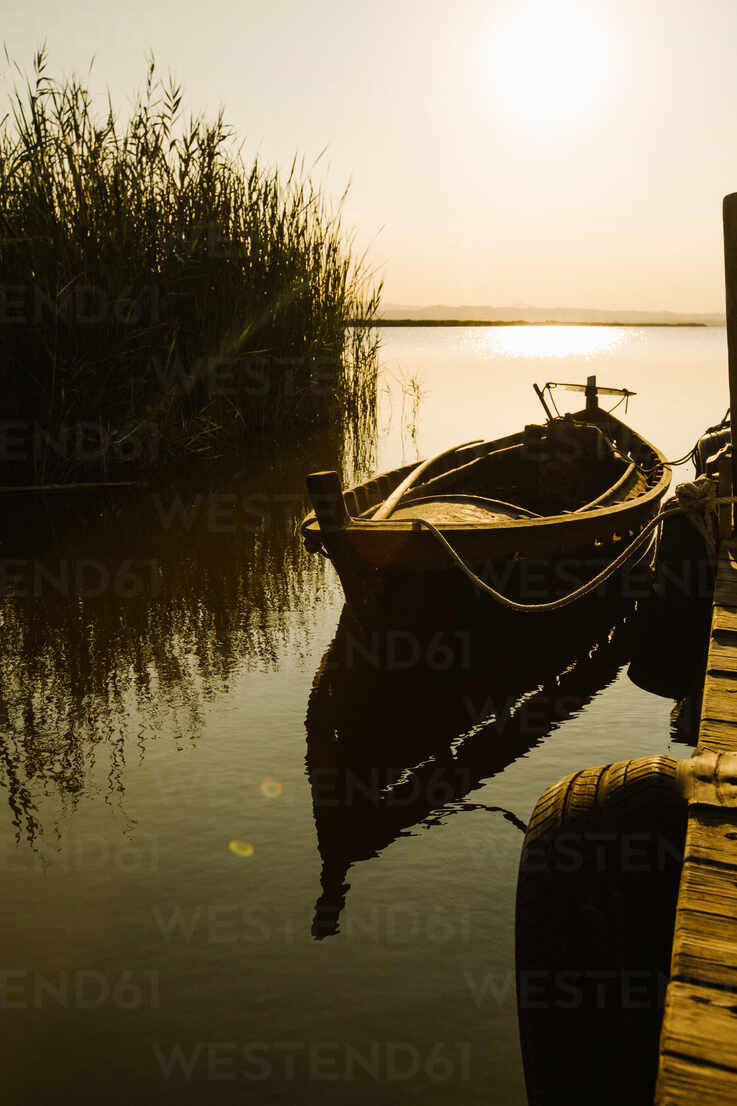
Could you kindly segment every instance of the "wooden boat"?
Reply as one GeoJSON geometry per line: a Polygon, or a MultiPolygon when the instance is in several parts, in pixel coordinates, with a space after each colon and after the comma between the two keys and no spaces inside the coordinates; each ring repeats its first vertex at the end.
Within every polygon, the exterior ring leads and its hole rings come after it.
{"type": "Polygon", "coordinates": [[[573,592],[613,561],[654,517],[670,482],[670,470],[661,452],[598,403],[598,394],[632,396],[628,389],[600,388],[591,376],[585,385],[535,385],[549,421],[493,441],[465,443],[417,465],[404,465],[343,491],[336,472],[313,473],[306,479],[314,511],[303,521],[302,532],[308,549],[324,553],[335,565],[348,603],[365,627],[463,627],[475,616],[520,620],[520,615],[493,601],[473,579],[480,580],[528,609],[573,592]],[[586,408],[575,413],[553,418],[544,393],[560,386],[586,393],[586,408]],[[462,564],[439,538],[444,538],[462,564]]]}

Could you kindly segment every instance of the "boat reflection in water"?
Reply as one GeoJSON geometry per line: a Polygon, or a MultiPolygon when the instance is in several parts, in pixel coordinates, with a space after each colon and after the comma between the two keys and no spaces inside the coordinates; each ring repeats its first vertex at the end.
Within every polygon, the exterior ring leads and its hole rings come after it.
{"type": "Polygon", "coordinates": [[[630,656],[636,617],[632,601],[600,601],[561,614],[555,635],[537,639],[532,615],[528,640],[499,656],[499,642],[491,635],[452,633],[420,645],[407,631],[364,636],[347,606],[343,611],[337,632],[316,673],[307,711],[307,769],[311,787],[319,853],[322,861],[321,892],[316,904],[312,932],[317,940],[337,933],[348,889],[347,876],[352,864],[375,856],[415,824],[432,825],[457,812],[481,808],[499,813],[524,832],[525,824],[511,811],[474,803],[468,796],[523,755],[565,720],[574,715],[613,680],[630,656]]]}

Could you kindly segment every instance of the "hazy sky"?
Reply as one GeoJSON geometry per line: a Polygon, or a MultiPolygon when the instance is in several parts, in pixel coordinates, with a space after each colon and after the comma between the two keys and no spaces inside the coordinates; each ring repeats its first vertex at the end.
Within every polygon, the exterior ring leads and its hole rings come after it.
{"type": "MultiPolygon", "coordinates": [[[[121,114],[144,78],[146,51],[153,49],[164,75],[171,71],[184,84],[187,107],[214,113],[221,105],[251,154],[288,166],[296,152],[310,163],[327,144],[328,151],[314,171],[336,199],[351,180],[345,218],[385,282],[384,302],[606,307],[709,311],[723,310],[721,197],[737,188],[737,4],[732,0],[607,0],[603,3],[502,2],[373,0],[370,4],[333,0],[216,0],[189,6],[133,0],[113,5],[106,0],[28,0],[5,13],[3,34],[10,56],[29,67],[34,49],[45,37],[54,74],[84,73],[93,54],[92,87],[110,87],[121,114]]],[[[3,60],[3,93],[12,78],[3,60]]]]}

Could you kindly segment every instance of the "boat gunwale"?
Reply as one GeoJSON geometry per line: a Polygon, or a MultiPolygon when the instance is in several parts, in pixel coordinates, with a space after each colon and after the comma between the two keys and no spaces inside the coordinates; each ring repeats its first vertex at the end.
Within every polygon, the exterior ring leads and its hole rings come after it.
{"type": "MultiPolygon", "coordinates": [[[[655,484],[639,495],[587,510],[576,509],[562,514],[538,517],[533,519],[506,519],[493,522],[479,523],[447,522],[437,528],[444,532],[492,533],[501,530],[529,532],[552,526],[589,524],[641,508],[662,497],[669,487],[672,477],[671,468],[661,451],[636,431],[609,413],[601,410],[606,420],[631,435],[639,445],[651,451],[655,460],[664,468],[655,484]]],[[[350,520],[340,531],[346,534],[406,534],[423,531],[418,527],[419,519],[395,520],[391,519],[375,521],[351,515],[350,520]]],[[[344,496],[411,467],[405,464],[370,478],[344,490],[344,496]]],[[[303,532],[321,533],[319,523],[313,510],[304,520],[301,527],[303,532]]],[[[592,413],[584,410],[570,415],[575,420],[584,422],[592,421],[592,413]]],[[[498,441],[508,441],[512,437],[524,440],[524,431],[485,443],[492,446],[498,441]]],[[[613,485],[602,494],[606,494],[613,489],[613,485]]]]}

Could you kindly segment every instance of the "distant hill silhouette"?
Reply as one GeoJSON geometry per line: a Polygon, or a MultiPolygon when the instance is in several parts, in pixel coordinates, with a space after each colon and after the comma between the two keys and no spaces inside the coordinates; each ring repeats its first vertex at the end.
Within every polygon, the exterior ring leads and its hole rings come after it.
{"type": "Polygon", "coordinates": [[[424,306],[393,304],[383,304],[379,312],[379,321],[383,319],[390,321],[401,319],[435,322],[446,320],[488,322],[522,322],[541,323],[546,322],[569,323],[622,323],[633,324],[724,326],[725,316],[718,313],[678,313],[674,312],[570,308],[545,308],[516,305],[505,307],[497,307],[485,305],[434,305],[424,306]]]}

